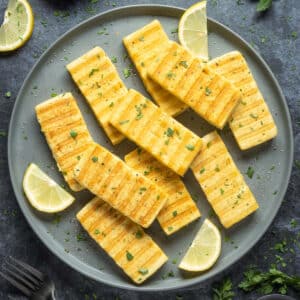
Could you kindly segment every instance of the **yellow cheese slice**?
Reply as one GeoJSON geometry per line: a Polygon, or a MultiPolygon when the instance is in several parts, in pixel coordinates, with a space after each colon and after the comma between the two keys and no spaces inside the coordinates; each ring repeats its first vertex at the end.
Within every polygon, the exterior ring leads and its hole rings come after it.
{"type": "Polygon", "coordinates": [[[172,116],[175,116],[183,112],[188,106],[178,99],[147,76],[147,68],[159,53],[163,52],[168,48],[169,40],[160,23],[158,20],[154,20],[145,26],[127,36],[123,40],[124,44],[148,92],[163,111],[172,116]]]}
{"type": "Polygon", "coordinates": [[[94,198],[77,214],[77,218],[83,227],[98,244],[115,262],[136,284],[140,284],[155,273],[167,260],[167,257],[157,244],[153,241],[151,237],[144,232],[142,228],[121,214],[99,198],[94,198]]]}
{"type": "Polygon", "coordinates": [[[207,198],[220,220],[224,227],[228,228],[239,222],[258,209],[258,204],[240,172],[239,171],[225,145],[220,136],[214,131],[203,137],[203,149],[201,152],[195,159],[191,166],[191,168],[195,176],[207,198]]]}
{"type": "Polygon", "coordinates": [[[80,160],[74,171],[77,181],[83,186],[89,190],[95,195],[101,198],[130,219],[144,227],[149,227],[167,200],[167,194],[156,185],[149,180],[126,165],[125,162],[104,148],[95,143],[87,149],[84,156],[80,160]]]}
{"type": "Polygon", "coordinates": [[[84,189],[74,178],[73,170],[75,166],[88,145],[92,142],[92,140],[84,120],[75,99],[71,93],[65,93],[48,100],[36,106],[36,115],[41,127],[41,130],[44,134],[48,144],[57,163],[58,168],[62,173],[66,181],[72,190],[77,191],[84,189]]]}
{"type": "Polygon", "coordinates": [[[125,162],[132,168],[145,176],[164,189],[169,196],[167,202],[157,216],[158,221],[164,231],[168,235],[174,233],[200,217],[200,212],[184,184],[178,175],[168,168],[163,165],[147,152],[138,148],[125,156],[125,162]]]}
{"type": "Polygon", "coordinates": [[[202,142],[199,137],[170,116],[165,113],[152,102],[135,90],[129,90],[128,94],[121,98],[115,107],[111,116],[110,122],[121,132],[127,137],[133,141],[139,146],[150,153],[163,164],[171,169],[182,177],[189,167],[194,158],[200,150],[202,142]]]}
{"type": "Polygon", "coordinates": [[[242,93],[242,99],[231,116],[229,124],[235,138],[241,150],[245,150],[251,148],[267,141],[273,138],[277,135],[277,128],[273,118],[267,105],[248,66],[246,61],[240,52],[234,51],[211,60],[208,65],[216,72],[232,82],[242,93]]]}
{"type": "Polygon", "coordinates": [[[127,89],[120,78],[114,65],[107,56],[105,52],[100,47],[96,47],[67,65],[67,68],[73,79],[91,108],[99,124],[104,130],[111,141],[113,145],[120,143],[125,137],[113,127],[109,123],[111,112],[116,100],[121,96],[127,93],[127,89]]]}
{"type": "Polygon", "coordinates": [[[149,76],[161,86],[174,95],[179,99],[188,105],[198,114],[207,121],[218,128],[222,129],[236,106],[241,97],[240,91],[231,83],[223,77],[214,72],[211,68],[204,66],[201,60],[192,56],[188,51],[178,44],[170,41],[168,50],[157,55],[147,70],[149,76]]]}

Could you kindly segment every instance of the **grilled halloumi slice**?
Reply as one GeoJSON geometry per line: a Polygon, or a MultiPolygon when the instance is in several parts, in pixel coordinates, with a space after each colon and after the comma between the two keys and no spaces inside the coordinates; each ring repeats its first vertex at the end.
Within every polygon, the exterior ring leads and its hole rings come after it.
{"type": "Polygon", "coordinates": [[[38,121],[45,136],[48,144],[56,161],[58,168],[62,173],[66,181],[72,190],[77,191],[84,189],[74,178],[73,170],[81,156],[88,146],[92,141],[91,137],[76,101],[71,93],[66,93],[57,96],[37,105],[35,108],[38,121]]]}
{"type": "Polygon", "coordinates": [[[120,213],[104,201],[99,198],[95,198],[77,213],[77,218],[83,227],[89,234],[99,245],[116,263],[135,283],[140,284],[156,272],[168,259],[167,257],[157,244],[153,241],[151,237],[144,232],[142,228],[120,213]]]}
{"type": "Polygon", "coordinates": [[[257,210],[259,206],[252,193],[238,169],[220,136],[214,131],[203,137],[203,149],[201,152],[195,159],[191,166],[193,172],[202,189],[224,227],[228,228],[245,218],[252,213],[257,210]]]}
{"type": "Polygon", "coordinates": [[[151,65],[156,56],[160,53],[166,51],[169,44],[169,39],[158,20],[155,20],[138,30],[125,37],[123,41],[126,48],[144,84],[146,89],[163,111],[172,116],[176,116],[189,107],[147,76],[147,67],[151,65]]]}
{"type": "Polygon", "coordinates": [[[135,90],[129,90],[128,94],[121,98],[115,107],[111,116],[110,122],[121,132],[127,137],[133,141],[139,146],[150,153],[163,164],[171,169],[182,177],[197,154],[200,150],[202,143],[199,137],[170,116],[165,113],[151,101],[135,90]]]}
{"type": "Polygon", "coordinates": [[[179,99],[188,105],[198,114],[207,121],[218,128],[222,129],[226,123],[241,97],[240,91],[230,82],[215,72],[209,67],[204,65],[201,60],[192,56],[188,51],[178,44],[170,41],[168,50],[157,55],[147,70],[149,76],[161,86],[174,95],[179,99]]]}
{"type": "Polygon", "coordinates": [[[174,233],[200,217],[200,212],[184,184],[178,175],[168,168],[163,165],[147,152],[138,148],[125,156],[125,162],[132,168],[145,176],[158,185],[162,187],[169,196],[167,202],[157,216],[158,221],[166,234],[169,235],[174,233]]]}
{"type": "Polygon", "coordinates": [[[73,79],[76,84],[87,101],[99,123],[103,128],[113,145],[120,143],[124,138],[124,136],[109,124],[110,115],[115,102],[119,97],[127,93],[127,89],[120,78],[114,65],[101,47],[96,47],[67,65],[67,68],[73,79]]]}
{"type": "Polygon", "coordinates": [[[242,99],[234,111],[229,121],[230,127],[241,150],[245,150],[265,142],[273,138],[277,135],[277,128],[269,109],[245,60],[241,53],[237,51],[233,51],[210,61],[208,65],[216,72],[229,80],[241,91],[242,99]]]}
{"type": "Polygon", "coordinates": [[[123,214],[142,226],[146,228],[150,226],[167,200],[167,194],[151,181],[129,167],[119,158],[104,148],[99,145],[94,143],[89,148],[79,162],[74,171],[76,180],[83,186],[91,191],[92,193],[101,198],[123,214]]]}

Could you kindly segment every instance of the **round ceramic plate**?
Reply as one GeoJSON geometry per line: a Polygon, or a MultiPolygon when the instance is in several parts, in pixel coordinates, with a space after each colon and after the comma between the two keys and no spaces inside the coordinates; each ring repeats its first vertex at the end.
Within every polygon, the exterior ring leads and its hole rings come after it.
{"type": "MultiPolygon", "coordinates": [[[[93,240],[89,239],[74,216],[92,196],[87,192],[76,193],[77,202],[66,211],[54,216],[42,215],[31,208],[23,193],[22,182],[24,171],[30,162],[35,162],[54,179],[63,184],[63,180],[56,166],[36,118],[34,108],[39,103],[51,97],[51,94],[72,91],[77,100],[89,128],[95,140],[123,158],[125,154],[136,147],[128,140],[115,147],[111,145],[103,131],[98,125],[85,101],[76,88],[64,66],[96,45],[103,47],[110,57],[115,56],[118,60],[116,66],[122,78],[122,70],[132,65],[122,44],[122,38],[154,19],[159,19],[172,40],[177,39],[176,32],[178,21],[183,12],[180,8],[147,5],[121,8],[93,17],[68,32],[52,45],[38,61],[26,79],[16,101],[11,120],[8,143],[8,156],[11,180],[19,204],[25,216],[35,232],[51,251],[76,270],[99,281],[122,288],[152,291],[180,288],[203,281],[223,271],[243,256],[261,237],[273,220],[282,202],[289,180],[293,156],[293,146],[291,122],[286,102],[276,80],[267,65],[255,51],[243,40],[229,29],[213,20],[209,19],[209,49],[211,58],[235,49],[240,51],[244,54],[275,119],[278,129],[278,136],[273,141],[245,152],[240,151],[229,130],[223,130],[221,134],[241,172],[245,174],[250,164],[256,171],[252,180],[245,176],[261,208],[254,214],[230,230],[222,230],[223,246],[221,257],[212,269],[195,277],[187,277],[178,270],[177,266],[203,221],[208,215],[222,229],[216,218],[211,216],[211,209],[200,188],[189,170],[184,179],[185,183],[202,212],[202,218],[170,237],[166,237],[156,222],[147,231],[162,248],[169,257],[169,262],[150,279],[141,286],[135,286],[111,260],[93,240]]],[[[201,136],[213,129],[191,111],[187,111],[177,119],[201,136]]],[[[146,93],[138,76],[134,75],[124,80],[127,86],[146,93]]]]}

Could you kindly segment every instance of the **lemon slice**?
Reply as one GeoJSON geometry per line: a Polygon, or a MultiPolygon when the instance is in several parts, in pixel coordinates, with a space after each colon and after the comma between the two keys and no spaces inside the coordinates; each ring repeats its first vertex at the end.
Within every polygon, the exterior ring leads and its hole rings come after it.
{"type": "Polygon", "coordinates": [[[201,227],[184,257],[179,265],[179,268],[187,271],[196,272],[204,271],[212,267],[215,263],[220,255],[221,251],[221,235],[219,230],[210,220],[206,219],[201,227]]]}
{"type": "Polygon", "coordinates": [[[53,180],[47,175],[35,164],[31,163],[28,167],[24,175],[23,182],[23,188],[26,195],[31,205],[38,210],[43,212],[50,213],[54,213],[59,212],[65,209],[73,203],[75,199],[74,197],[62,188],[53,180]]]}
{"type": "Polygon", "coordinates": [[[206,1],[202,1],[193,5],[185,11],[181,18],[179,22],[178,33],[179,40],[182,46],[184,47],[194,55],[204,60],[208,61],[208,49],[207,26],[206,1]]]}
{"type": "Polygon", "coordinates": [[[12,51],[20,47],[26,43],[31,36],[33,31],[34,23],[34,18],[32,10],[30,4],[25,0],[9,0],[7,8],[4,15],[4,19],[3,23],[0,28],[0,52],[7,52],[12,51]]]}

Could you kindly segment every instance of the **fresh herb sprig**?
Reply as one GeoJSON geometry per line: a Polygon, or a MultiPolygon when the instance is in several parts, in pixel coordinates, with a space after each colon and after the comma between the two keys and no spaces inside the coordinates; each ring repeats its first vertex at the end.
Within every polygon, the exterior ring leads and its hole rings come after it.
{"type": "Polygon", "coordinates": [[[262,294],[269,294],[276,290],[282,294],[286,294],[288,286],[297,290],[300,290],[300,277],[296,276],[291,276],[279,270],[275,266],[271,266],[268,272],[263,272],[254,268],[249,269],[248,271],[244,272],[244,280],[239,284],[239,288],[246,292],[249,292],[255,289],[259,289],[262,294]]]}
{"type": "Polygon", "coordinates": [[[232,289],[232,282],[229,278],[225,278],[220,284],[214,288],[213,289],[213,300],[232,300],[235,294],[232,289]]]}

